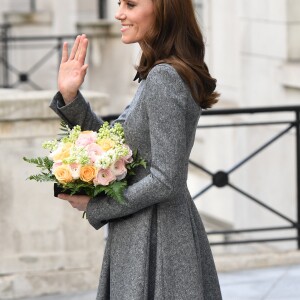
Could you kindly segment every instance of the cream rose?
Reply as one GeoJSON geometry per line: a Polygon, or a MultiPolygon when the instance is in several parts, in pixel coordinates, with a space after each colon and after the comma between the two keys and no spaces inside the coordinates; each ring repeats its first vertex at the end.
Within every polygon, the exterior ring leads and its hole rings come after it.
{"type": "Polygon", "coordinates": [[[59,165],[61,166],[57,166],[54,171],[54,175],[56,178],[60,183],[65,184],[73,181],[72,175],[70,170],[69,166],[63,165],[59,165]]]}
{"type": "Polygon", "coordinates": [[[74,145],[71,143],[65,143],[67,144],[63,144],[63,146],[59,149],[58,149],[56,153],[53,154],[53,159],[55,162],[64,160],[65,159],[69,157],[70,155],[71,147],[74,145]]]}
{"type": "Polygon", "coordinates": [[[102,150],[106,152],[107,151],[111,149],[115,146],[115,142],[110,139],[102,139],[97,142],[97,143],[101,148],[102,150]]]}
{"type": "Polygon", "coordinates": [[[95,167],[90,165],[85,165],[87,166],[82,166],[80,170],[80,179],[85,182],[91,182],[96,176],[97,172],[95,167]]]}

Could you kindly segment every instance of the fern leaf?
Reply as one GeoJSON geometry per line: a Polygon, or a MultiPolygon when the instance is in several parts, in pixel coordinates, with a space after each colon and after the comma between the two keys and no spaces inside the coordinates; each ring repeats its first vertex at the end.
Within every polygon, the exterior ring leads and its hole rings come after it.
{"type": "Polygon", "coordinates": [[[32,175],[27,178],[27,179],[32,180],[34,180],[38,182],[51,182],[56,181],[54,176],[52,174],[46,173],[39,173],[41,174],[32,175]]]}
{"type": "Polygon", "coordinates": [[[108,189],[107,190],[107,195],[111,197],[117,201],[117,202],[121,204],[124,203],[124,191],[127,185],[127,182],[125,181],[116,181],[108,187],[110,188],[108,189]]]}

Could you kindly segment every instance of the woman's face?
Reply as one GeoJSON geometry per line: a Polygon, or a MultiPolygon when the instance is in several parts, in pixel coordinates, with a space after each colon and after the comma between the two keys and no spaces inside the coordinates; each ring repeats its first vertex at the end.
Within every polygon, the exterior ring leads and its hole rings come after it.
{"type": "Polygon", "coordinates": [[[119,8],[115,16],[117,20],[121,21],[122,26],[121,30],[122,34],[122,42],[126,44],[140,42],[145,38],[147,33],[152,27],[154,23],[154,6],[152,0],[122,0],[118,2],[119,8]]]}

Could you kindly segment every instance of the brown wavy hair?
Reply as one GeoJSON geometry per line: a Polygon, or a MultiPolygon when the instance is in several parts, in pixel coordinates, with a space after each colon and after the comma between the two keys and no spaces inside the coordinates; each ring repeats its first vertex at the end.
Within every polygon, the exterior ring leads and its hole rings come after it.
{"type": "Polygon", "coordinates": [[[148,34],[144,41],[141,42],[142,54],[139,65],[136,68],[141,78],[146,78],[151,69],[156,65],[162,63],[167,63],[173,66],[189,87],[195,101],[204,109],[212,107],[218,100],[219,94],[215,92],[216,84],[216,79],[212,78],[204,61],[205,47],[202,34],[198,25],[193,7],[192,0],[152,0],[154,5],[154,14],[155,19],[153,28],[148,34]]]}

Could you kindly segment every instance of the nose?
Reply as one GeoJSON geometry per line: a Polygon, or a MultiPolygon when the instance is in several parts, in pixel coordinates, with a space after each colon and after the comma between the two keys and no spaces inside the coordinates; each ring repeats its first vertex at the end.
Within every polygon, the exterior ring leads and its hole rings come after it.
{"type": "Polygon", "coordinates": [[[126,18],[125,14],[122,9],[121,6],[120,6],[115,15],[115,19],[120,20],[124,20],[126,18]]]}

